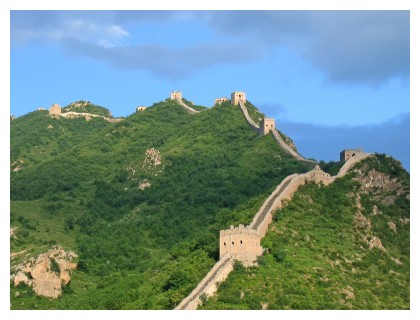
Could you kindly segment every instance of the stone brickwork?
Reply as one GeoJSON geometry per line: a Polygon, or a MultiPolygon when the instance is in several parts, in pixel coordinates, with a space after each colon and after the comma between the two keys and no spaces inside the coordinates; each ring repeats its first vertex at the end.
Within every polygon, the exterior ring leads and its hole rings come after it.
{"type": "Polygon", "coordinates": [[[242,261],[246,265],[251,265],[256,260],[258,256],[262,254],[262,248],[260,244],[260,237],[257,231],[248,226],[244,228],[244,225],[239,225],[239,227],[230,226],[230,229],[222,230],[220,232],[219,244],[220,244],[219,250],[219,254],[220,258],[226,254],[232,257],[234,256],[236,259],[242,261]]]}
{"type": "Polygon", "coordinates": [[[227,97],[223,97],[221,98],[216,98],[214,101],[214,105],[218,105],[217,104],[219,105],[226,101],[228,101],[228,98],[227,97]]]}
{"type": "Polygon", "coordinates": [[[274,118],[268,118],[264,117],[264,118],[260,120],[260,135],[265,135],[269,133],[270,131],[275,129],[275,122],[274,118]]]}
{"type": "Polygon", "coordinates": [[[62,110],[61,106],[57,104],[53,104],[49,109],[49,115],[61,115],[62,111],[62,110]]]}
{"type": "Polygon", "coordinates": [[[349,160],[351,158],[357,155],[362,154],[364,153],[363,149],[359,148],[360,149],[346,149],[340,152],[340,160],[341,162],[345,162],[349,160]]]}
{"type": "Polygon", "coordinates": [[[180,91],[172,91],[170,94],[170,98],[171,100],[175,100],[179,99],[182,100],[182,92],[180,91]]]}
{"type": "Polygon", "coordinates": [[[231,95],[231,103],[234,105],[238,105],[239,101],[243,101],[241,102],[246,103],[246,96],[245,92],[240,92],[236,91],[238,92],[233,92],[231,95]]]}

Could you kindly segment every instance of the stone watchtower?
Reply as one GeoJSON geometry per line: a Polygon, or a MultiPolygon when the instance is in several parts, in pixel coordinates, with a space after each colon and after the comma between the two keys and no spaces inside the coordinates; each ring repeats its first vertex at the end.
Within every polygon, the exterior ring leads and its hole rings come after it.
{"type": "Polygon", "coordinates": [[[49,115],[60,115],[62,110],[61,106],[57,104],[53,104],[49,109],[49,115]]]}
{"type": "Polygon", "coordinates": [[[233,92],[231,95],[231,103],[234,105],[238,105],[239,101],[243,101],[241,102],[246,103],[246,96],[245,92],[233,92]]]}
{"type": "Polygon", "coordinates": [[[218,98],[214,99],[214,105],[219,104],[219,105],[226,101],[228,101],[228,98],[226,97],[221,97],[223,98],[218,98]]]}
{"type": "Polygon", "coordinates": [[[263,250],[260,244],[260,237],[257,231],[248,227],[244,227],[244,225],[239,225],[239,227],[230,226],[230,229],[220,231],[220,235],[219,254],[221,259],[227,253],[231,258],[235,258],[247,264],[252,264],[253,260],[254,262],[258,256],[262,254],[263,250]]]}
{"type": "Polygon", "coordinates": [[[170,94],[170,98],[171,100],[175,100],[179,99],[182,100],[182,92],[180,91],[172,91],[170,94]]]}
{"type": "Polygon", "coordinates": [[[340,162],[346,162],[351,158],[357,155],[365,153],[364,152],[362,148],[357,148],[359,149],[346,149],[340,152],[340,162]]]}
{"type": "Polygon", "coordinates": [[[136,112],[141,112],[143,111],[148,107],[144,106],[139,106],[137,107],[136,108],[136,112]]]}
{"type": "Polygon", "coordinates": [[[274,118],[268,118],[264,117],[264,118],[260,120],[260,135],[264,135],[270,132],[271,129],[275,129],[275,122],[274,118]]]}

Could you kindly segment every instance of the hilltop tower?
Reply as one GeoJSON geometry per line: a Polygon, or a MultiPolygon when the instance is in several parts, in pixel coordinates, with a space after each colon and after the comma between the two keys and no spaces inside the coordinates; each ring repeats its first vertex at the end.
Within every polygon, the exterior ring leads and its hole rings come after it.
{"type": "Polygon", "coordinates": [[[53,104],[49,109],[49,115],[61,115],[62,110],[61,106],[57,104],[53,104]]]}
{"type": "Polygon", "coordinates": [[[274,118],[268,118],[264,117],[264,118],[260,120],[260,135],[265,135],[270,132],[271,129],[275,129],[275,122],[274,118]]]}
{"type": "Polygon", "coordinates": [[[357,155],[365,153],[364,152],[362,148],[357,148],[359,149],[344,149],[344,150],[340,152],[340,161],[342,162],[346,162],[351,158],[357,155]]]}
{"type": "Polygon", "coordinates": [[[136,112],[141,112],[143,111],[148,107],[144,106],[139,106],[137,107],[136,108],[136,112]]]}
{"type": "Polygon", "coordinates": [[[219,105],[226,101],[228,101],[228,98],[227,97],[224,97],[220,98],[216,98],[214,101],[214,105],[219,104],[219,105]]]}
{"type": "Polygon", "coordinates": [[[231,103],[234,105],[238,105],[239,101],[243,101],[241,102],[246,103],[246,96],[245,92],[240,92],[236,91],[231,94],[231,103]]]}
{"type": "Polygon", "coordinates": [[[182,92],[180,91],[172,91],[170,94],[170,99],[173,100],[179,99],[182,100],[182,92]]]}

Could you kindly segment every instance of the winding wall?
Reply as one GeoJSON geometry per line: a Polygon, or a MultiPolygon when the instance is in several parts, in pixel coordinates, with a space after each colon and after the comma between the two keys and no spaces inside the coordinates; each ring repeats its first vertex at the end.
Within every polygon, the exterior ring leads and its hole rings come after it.
{"type": "MultiPolygon", "coordinates": [[[[272,213],[283,206],[283,201],[291,199],[300,186],[309,182],[322,183],[326,185],[330,184],[337,178],[344,176],[348,171],[352,167],[358,162],[370,156],[372,154],[361,154],[349,159],[342,167],[337,175],[332,177],[317,166],[312,170],[303,174],[294,174],[290,175],[284,179],[282,181],[265,201],[257,213],[249,226],[244,229],[249,231],[249,229],[256,230],[261,240],[264,237],[272,220],[272,213]]],[[[196,308],[201,302],[199,297],[204,293],[209,296],[213,295],[217,290],[217,282],[223,282],[233,269],[234,259],[239,260],[249,265],[249,256],[242,255],[232,255],[227,252],[221,258],[214,266],[198,285],[175,309],[191,310],[196,308]],[[247,260],[242,261],[243,257],[247,260]]],[[[231,230],[221,230],[221,235],[231,230]]],[[[252,257],[255,261],[259,254],[252,257]]]]}
{"type": "Polygon", "coordinates": [[[181,100],[183,99],[177,98],[174,100],[180,105],[183,107],[191,114],[199,113],[200,112],[190,107],[181,100]]]}
{"type": "Polygon", "coordinates": [[[209,296],[213,295],[217,290],[218,283],[219,283],[225,280],[230,272],[233,270],[233,265],[234,261],[232,257],[227,254],[219,260],[207,274],[197,286],[174,310],[194,310],[200,303],[200,297],[203,293],[209,296]]]}
{"type": "Polygon", "coordinates": [[[242,112],[246,120],[249,125],[255,132],[259,134],[260,130],[260,126],[255,123],[250,116],[244,103],[240,100],[239,101],[239,105],[242,112]]]}

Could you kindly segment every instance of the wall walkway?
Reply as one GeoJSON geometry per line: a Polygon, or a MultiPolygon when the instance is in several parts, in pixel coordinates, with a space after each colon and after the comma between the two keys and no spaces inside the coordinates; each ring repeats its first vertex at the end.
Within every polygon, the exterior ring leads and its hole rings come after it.
{"type": "Polygon", "coordinates": [[[190,107],[182,101],[183,100],[178,98],[174,100],[176,101],[176,102],[184,108],[191,114],[199,113],[201,111],[198,111],[190,107]]]}
{"type": "Polygon", "coordinates": [[[226,279],[228,275],[233,269],[234,259],[227,254],[219,260],[207,274],[197,286],[174,310],[192,310],[196,309],[201,302],[200,297],[203,293],[209,296],[213,295],[217,290],[218,283],[222,282],[226,279]]]}
{"type": "Polygon", "coordinates": [[[239,101],[239,105],[242,112],[246,120],[249,125],[255,132],[259,134],[260,130],[260,129],[259,125],[254,122],[250,116],[244,103],[240,100],[239,101]]]}

